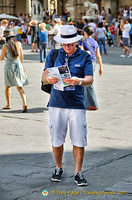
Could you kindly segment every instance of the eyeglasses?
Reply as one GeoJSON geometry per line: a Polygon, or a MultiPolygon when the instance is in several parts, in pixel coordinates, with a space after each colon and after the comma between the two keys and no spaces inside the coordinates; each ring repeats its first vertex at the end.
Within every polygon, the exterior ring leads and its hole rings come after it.
{"type": "Polygon", "coordinates": [[[64,47],[67,47],[65,46],[69,47],[74,46],[74,43],[69,43],[71,44],[63,44],[64,47]]]}

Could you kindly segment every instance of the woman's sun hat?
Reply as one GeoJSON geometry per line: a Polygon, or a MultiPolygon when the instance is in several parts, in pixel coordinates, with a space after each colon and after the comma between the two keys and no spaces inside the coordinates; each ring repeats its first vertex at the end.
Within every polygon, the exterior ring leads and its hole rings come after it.
{"type": "Polygon", "coordinates": [[[16,36],[11,29],[6,29],[4,32],[4,37],[6,38],[15,37],[16,36]]]}
{"type": "Polygon", "coordinates": [[[60,35],[58,35],[54,36],[54,40],[59,43],[65,44],[72,43],[76,42],[82,39],[84,37],[81,35],[77,35],[76,29],[75,26],[71,25],[63,25],[61,28],[61,30],[60,35]]]}

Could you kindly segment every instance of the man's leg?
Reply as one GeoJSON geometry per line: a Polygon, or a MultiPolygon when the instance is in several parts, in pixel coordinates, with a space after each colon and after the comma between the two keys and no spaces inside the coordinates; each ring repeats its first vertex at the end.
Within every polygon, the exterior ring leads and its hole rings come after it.
{"type": "Polygon", "coordinates": [[[84,154],[84,147],[81,147],[73,146],[73,154],[75,165],[75,175],[79,172],[81,172],[83,162],[84,154]]]}
{"type": "Polygon", "coordinates": [[[64,151],[63,145],[59,147],[54,147],[52,146],[53,153],[56,164],[56,168],[63,168],[62,162],[63,156],[63,149],[64,151]]]}
{"type": "Polygon", "coordinates": [[[39,44],[35,43],[36,48],[36,52],[38,52],[38,45],[39,44]]]}
{"type": "Polygon", "coordinates": [[[63,173],[63,171],[62,166],[63,168],[62,164],[63,152],[63,145],[59,146],[61,147],[54,147],[52,146],[54,158],[56,163],[56,168],[54,173],[51,178],[52,181],[56,182],[60,182],[61,181],[61,177],[63,173]]]}
{"type": "Polygon", "coordinates": [[[82,167],[84,156],[84,148],[87,144],[87,131],[86,114],[86,110],[78,109],[69,109],[69,120],[70,136],[73,146],[73,154],[75,165],[75,174],[74,179],[75,183],[79,186],[85,186],[87,185],[87,181],[85,179],[82,174],[82,167]]]}
{"type": "Polygon", "coordinates": [[[40,47],[40,62],[44,62],[44,58],[42,57],[44,57],[43,52],[43,48],[41,44],[40,47]]]}
{"type": "Polygon", "coordinates": [[[99,45],[100,53],[102,56],[102,42],[100,38],[98,41],[99,45]]]}
{"type": "Polygon", "coordinates": [[[61,177],[63,173],[63,171],[62,167],[63,167],[62,163],[63,155],[63,144],[65,143],[65,139],[67,131],[67,124],[68,120],[67,115],[68,112],[67,109],[54,108],[50,107],[49,108],[49,115],[50,123],[49,123],[51,139],[53,154],[55,160],[56,166],[55,172],[54,173],[51,178],[52,181],[56,181],[57,182],[61,181],[61,177]]]}
{"type": "Polygon", "coordinates": [[[123,54],[126,55],[127,51],[124,47],[123,54]]]}
{"type": "Polygon", "coordinates": [[[82,168],[83,161],[84,155],[84,147],[81,147],[73,146],[73,155],[75,163],[75,175],[74,179],[75,183],[79,186],[85,186],[87,185],[87,181],[86,180],[82,174],[81,172],[82,168]]]}
{"type": "Polygon", "coordinates": [[[105,42],[105,38],[106,37],[102,38],[102,42],[104,50],[104,54],[107,54],[107,51],[105,42]]]}
{"type": "Polygon", "coordinates": [[[128,46],[124,46],[125,51],[127,52],[127,50],[130,55],[131,52],[128,46]]]}
{"type": "Polygon", "coordinates": [[[131,57],[132,55],[132,54],[128,46],[128,38],[123,38],[123,46],[124,50],[123,51],[123,55],[119,56],[121,57],[125,57],[126,55],[127,50],[129,54],[128,57],[131,57]]]}
{"type": "Polygon", "coordinates": [[[32,43],[32,51],[34,51],[34,43],[32,43]]]}

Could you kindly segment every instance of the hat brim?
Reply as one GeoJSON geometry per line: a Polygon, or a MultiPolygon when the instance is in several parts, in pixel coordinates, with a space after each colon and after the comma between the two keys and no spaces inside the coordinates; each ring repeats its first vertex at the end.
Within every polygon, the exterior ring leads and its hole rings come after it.
{"type": "Polygon", "coordinates": [[[9,35],[11,36],[6,36],[6,38],[15,37],[17,36],[15,35],[9,35]]]}
{"type": "Polygon", "coordinates": [[[8,39],[8,38],[12,37],[16,37],[16,35],[14,34],[12,35],[7,35],[9,36],[4,35],[4,37],[8,39]]]}
{"type": "Polygon", "coordinates": [[[77,35],[76,37],[70,38],[62,38],[61,36],[57,35],[58,36],[54,36],[54,40],[59,43],[66,44],[73,43],[78,41],[82,39],[84,37],[81,35],[77,35]]]}

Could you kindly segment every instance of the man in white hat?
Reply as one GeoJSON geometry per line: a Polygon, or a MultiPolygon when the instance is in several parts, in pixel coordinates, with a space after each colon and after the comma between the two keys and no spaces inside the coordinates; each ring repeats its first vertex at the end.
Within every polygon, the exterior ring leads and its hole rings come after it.
{"type": "MultiPolygon", "coordinates": [[[[69,124],[70,136],[73,147],[73,154],[75,165],[75,174],[74,179],[75,183],[79,186],[84,186],[88,184],[81,172],[82,171],[82,167],[84,155],[84,148],[87,144],[87,136],[86,113],[86,107],[84,97],[84,87],[82,86],[87,86],[93,83],[93,72],[92,63],[90,55],[86,52],[81,50],[77,45],[77,41],[79,41],[84,36],[77,35],[76,28],[72,25],[65,25],[61,27],[61,32],[60,36],[55,36],[54,39],[57,42],[62,43],[63,47],[59,49],[57,57],[54,64],[54,67],[65,65],[67,65],[69,69],[71,74],[71,78],[64,79],[65,83],[69,84],[69,90],[64,91],[60,91],[56,89],[52,86],[50,98],[49,103],[50,131],[53,153],[56,164],[56,168],[54,173],[51,178],[52,181],[60,182],[63,171],[62,158],[63,160],[63,148],[64,146],[68,122],[69,124]],[[74,91],[72,88],[70,91],[70,86],[74,87],[74,91]]],[[[58,79],[49,75],[48,69],[53,67],[53,54],[54,50],[51,50],[46,60],[44,72],[42,76],[42,81],[46,84],[56,84],[58,81],[58,79]]]]}

